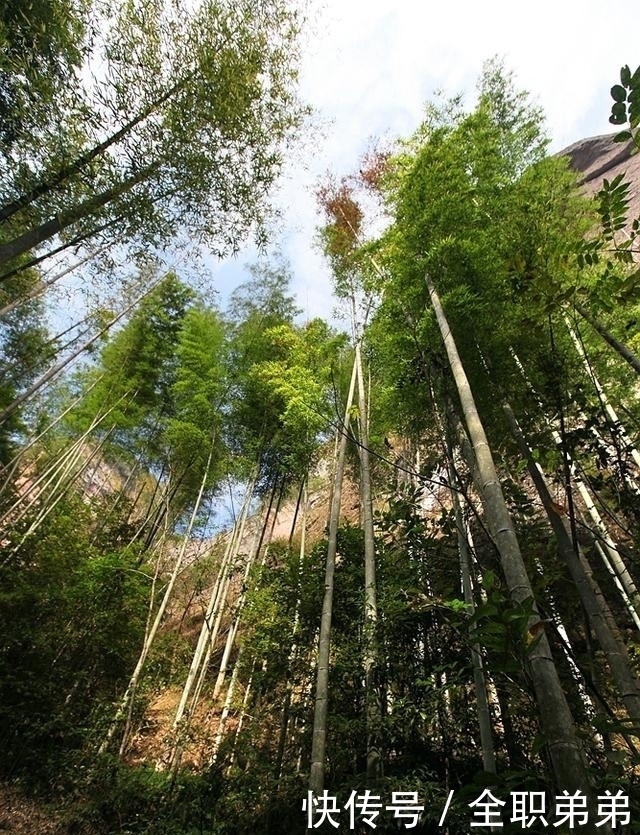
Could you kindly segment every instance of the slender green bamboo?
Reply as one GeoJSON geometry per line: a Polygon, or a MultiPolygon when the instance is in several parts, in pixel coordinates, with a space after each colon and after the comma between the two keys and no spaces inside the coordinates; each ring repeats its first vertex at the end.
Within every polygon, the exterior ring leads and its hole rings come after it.
{"type": "Polygon", "coordinates": [[[382,774],[382,758],[378,740],[382,708],[380,695],[375,681],[378,652],[376,631],[378,618],[376,580],[375,549],[369,444],[369,403],[366,396],[364,383],[361,344],[358,340],[355,349],[355,362],[357,367],[358,399],[359,454],[361,479],[362,521],[364,537],[364,566],[365,582],[364,621],[364,660],[367,724],[367,782],[373,786],[382,774]]]}
{"type": "Polygon", "coordinates": [[[561,517],[553,501],[541,469],[533,459],[530,449],[511,408],[508,404],[504,404],[504,409],[513,434],[527,463],[528,471],[539,495],[556,538],[559,553],[563,557],[580,597],[589,621],[606,656],[615,683],[628,714],[635,722],[640,721],[640,686],[632,671],[627,651],[614,618],[583,554],[574,548],[567,520],[561,517]]]}
{"type": "MultiPolygon", "coordinates": [[[[433,281],[427,273],[426,283],[453,375],[476,460],[482,501],[489,525],[500,555],[501,564],[510,594],[516,604],[535,599],[502,491],[487,438],[452,334],[433,281]]],[[[580,790],[588,799],[589,808],[596,809],[585,762],[572,717],[539,615],[534,611],[529,625],[530,629],[541,630],[538,640],[533,642],[527,657],[542,727],[558,788],[574,793],[580,790]]],[[[596,833],[595,823],[587,827],[587,831],[596,833]]]]}
{"type": "Polygon", "coordinates": [[[640,375],[640,359],[626,345],[615,338],[598,319],[591,314],[585,307],[576,302],[574,308],[593,328],[616,353],[620,356],[640,375]]]}
{"type": "Polygon", "coordinates": [[[324,788],[329,688],[328,689],[330,645],[337,535],[341,505],[341,496],[347,445],[347,435],[357,376],[357,366],[355,360],[345,410],[344,423],[341,429],[341,437],[335,462],[327,554],[325,570],[325,590],[322,608],[318,654],[316,688],[309,783],[309,789],[315,795],[320,794],[324,788]]]}
{"type": "MultiPolygon", "coordinates": [[[[212,439],[208,457],[199,490],[182,543],[175,560],[174,565],[161,602],[145,639],[135,668],[130,679],[129,684],[121,700],[115,715],[100,746],[99,753],[105,753],[116,731],[125,717],[127,711],[135,696],[145,663],[152,645],[165,613],[183,563],[184,558],[191,533],[203,497],[209,474],[214,451],[215,439],[212,439]]],[[[125,728],[120,747],[120,756],[124,753],[128,740],[125,728]]]]}

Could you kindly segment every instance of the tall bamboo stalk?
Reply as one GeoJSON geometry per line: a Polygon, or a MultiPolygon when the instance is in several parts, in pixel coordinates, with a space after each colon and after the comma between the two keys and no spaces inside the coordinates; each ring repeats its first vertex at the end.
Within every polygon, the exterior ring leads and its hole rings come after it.
{"type": "Polygon", "coordinates": [[[376,633],[378,616],[377,605],[375,550],[369,445],[369,404],[365,391],[360,339],[355,345],[355,361],[357,368],[358,398],[358,422],[360,442],[358,447],[361,477],[362,525],[364,536],[364,656],[365,690],[367,729],[367,784],[374,785],[381,775],[382,759],[378,740],[380,728],[382,708],[380,694],[375,681],[378,656],[377,637],[376,633]]]}
{"type": "Polygon", "coordinates": [[[528,471],[544,507],[558,545],[558,551],[564,560],[581,599],[589,622],[608,661],[614,681],[630,718],[640,722],[640,687],[632,671],[628,655],[613,616],[583,554],[574,548],[567,520],[561,517],[553,501],[541,469],[534,460],[529,446],[510,406],[506,403],[504,407],[512,432],[527,463],[528,471]]]}
{"type": "Polygon", "coordinates": [[[240,735],[247,715],[247,710],[252,689],[253,681],[257,660],[255,656],[252,662],[251,669],[244,693],[241,707],[235,731],[232,750],[229,760],[230,767],[233,763],[236,756],[238,743],[240,739],[240,735]]]}
{"type": "Polygon", "coordinates": [[[84,257],[59,272],[51,278],[45,281],[41,281],[32,288],[26,293],[7,303],[0,310],[0,317],[4,317],[23,304],[43,294],[51,287],[67,275],[84,264],[88,261],[108,250],[111,245],[105,245],[91,251],[84,257]]]}
{"type": "MultiPolygon", "coordinates": [[[[290,715],[291,702],[293,693],[293,685],[292,670],[298,654],[297,636],[300,618],[301,592],[301,584],[306,545],[306,530],[308,495],[308,475],[302,482],[297,504],[301,506],[300,541],[298,553],[298,570],[296,590],[296,598],[293,623],[291,631],[291,647],[288,654],[287,661],[285,693],[276,759],[276,771],[278,782],[282,777],[290,715]]],[[[296,512],[292,525],[289,541],[290,548],[294,536],[297,514],[296,512]]]]}
{"type": "MultiPolygon", "coordinates": [[[[146,660],[165,613],[183,563],[184,558],[191,534],[204,493],[210,471],[214,451],[215,439],[212,439],[208,457],[199,490],[181,546],[174,562],[174,566],[161,601],[152,624],[145,638],[137,663],[115,715],[100,746],[99,752],[104,753],[107,749],[129,706],[133,702],[146,660]]],[[[122,738],[120,748],[121,756],[125,749],[128,740],[125,732],[122,738]]]]}
{"type": "MultiPolygon", "coordinates": [[[[203,660],[208,657],[212,641],[215,642],[221,618],[218,617],[225,599],[231,575],[231,564],[235,557],[243,535],[257,477],[257,467],[246,489],[240,514],[228,536],[226,545],[215,583],[211,592],[198,640],[172,725],[174,732],[183,725],[189,699],[193,708],[194,687],[197,691],[197,679],[203,667],[203,660]]],[[[179,758],[180,740],[176,737],[168,753],[167,760],[173,768],[179,758]]]]}
{"type": "Polygon", "coordinates": [[[247,556],[240,594],[235,604],[232,621],[227,637],[213,691],[212,698],[214,702],[218,699],[225,680],[228,667],[237,634],[239,629],[248,589],[248,583],[251,570],[259,554],[260,548],[264,546],[263,555],[260,565],[262,570],[266,561],[270,544],[277,519],[284,485],[280,489],[279,498],[274,511],[268,535],[265,542],[265,532],[269,524],[274,498],[278,487],[274,482],[270,501],[266,511],[260,537],[255,545],[247,556]]]}
{"type": "MultiPolygon", "coordinates": [[[[122,401],[132,395],[128,391],[111,407],[106,411],[95,416],[87,430],[71,444],[62,451],[54,461],[50,463],[38,477],[31,480],[27,489],[20,492],[19,496],[16,500],[5,512],[0,520],[0,525],[9,520],[14,524],[18,521],[38,502],[45,491],[53,484],[54,488],[48,492],[50,497],[56,487],[73,468],[81,456],[85,443],[91,434],[109,415],[122,401]],[[31,493],[35,493],[35,497],[25,505],[25,501],[31,493]]],[[[28,464],[23,473],[28,472],[28,464]]],[[[17,455],[16,462],[21,457],[17,455]]]]}
{"type": "MultiPolygon", "coordinates": [[[[472,632],[473,641],[471,655],[481,748],[484,771],[496,774],[496,763],[492,729],[492,722],[487,694],[487,690],[480,646],[472,632]]],[[[449,482],[451,486],[451,495],[455,518],[463,593],[468,612],[472,615],[475,608],[471,578],[470,554],[468,530],[468,524],[463,514],[459,494],[459,484],[453,459],[453,453],[449,445],[447,445],[448,460],[447,465],[449,482]]]]}
{"type": "MultiPolygon", "coordinates": [[[[611,422],[611,429],[618,435],[624,446],[624,450],[630,454],[636,464],[640,469],[640,453],[634,445],[626,431],[624,426],[610,402],[605,391],[591,366],[583,346],[567,315],[565,313],[564,321],[576,350],[588,375],[591,379],[601,404],[611,422]]],[[[638,488],[634,480],[634,487],[638,488]]]]}
{"type": "MultiPolygon", "coordinates": [[[[258,556],[262,545],[265,545],[260,565],[262,570],[265,565],[284,490],[283,480],[279,493],[270,529],[265,543],[265,532],[268,525],[274,499],[277,489],[277,483],[274,483],[271,498],[261,530],[261,534],[247,560],[247,567],[243,582],[243,590],[237,603],[233,623],[230,628],[218,675],[215,684],[212,698],[215,703],[220,694],[225,678],[230,655],[240,623],[243,605],[246,598],[246,585],[250,569],[258,556]]],[[[217,732],[212,749],[211,761],[215,762],[224,735],[227,719],[230,714],[240,669],[240,664],[243,648],[240,647],[221,713],[217,732]]],[[[263,669],[266,662],[263,660],[263,669]]]]}
{"type": "MultiPolygon", "coordinates": [[[[571,497],[571,484],[575,483],[592,522],[592,527],[586,526],[596,538],[598,552],[602,557],[606,568],[611,573],[632,618],[640,629],[640,594],[616,544],[613,540],[596,507],[593,499],[573,460],[565,448],[561,435],[556,429],[552,429],[551,434],[558,448],[562,453],[565,466],[566,496],[571,497]]],[[[523,377],[529,386],[539,406],[542,406],[540,398],[528,379],[519,357],[512,350],[512,355],[523,377]]]]}
{"type": "Polygon", "coordinates": [[[28,440],[16,453],[13,458],[4,465],[2,469],[2,474],[3,482],[0,488],[0,498],[10,485],[14,483],[19,463],[36,444],[62,420],[70,412],[74,409],[95,386],[102,380],[105,375],[103,374],[95,380],[55,418],[40,432],[36,435],[28,440]]]}
{"type": "Polygon", "coordinates": [[[329,688],[328,687],[330,646],[337,536],[341,505],[341,496],[351,409],[354,397],[357,373],[357,365],[354,361],[350,385],[345,408],[344,420],[334,468],[333,488],[326,563],[325,568],[325,589],[322,608],[318,654],[316,686],[309,785],[309,790],[316,795],[321,793],[324,787],[329,688]]]}
{"type": "MultiPolygon", "coordinates": [[[[518,605],[535,598],[521,553],[511,518],[506,505],[486,435],[452,334],[433,281],[427,273],[425,279],[460,400],[465,421],[474,450],[481,488],[480,492],[488,522],[499,552],[503,571],[512,600],[518,605]]],[[[544,735],[558,788],[572,792],[581,791],[588,799],[590,809],[596,810],[585,763],[571,714],[539,615],[534,609],[528,628],[542,631],[538,640],[533,643],[528,654],[528,662],[544,735]]],[[[588,830],[597,833],[594,823],[588,830]]]]}
{"type": "MultiPolygon", "coordinates": [[[[216,619],[207,640],[204,658],[201,664],[199,674],[191,698],[189,714],[193,715],[203,689],[209,666],[210,660],[216,645],[217,638],[221,628],[223,617],[227,610],[227,604],[235,567],[235,560],[239,557],[239,553],[242,537],[239,538],[233,555],[233,559],[229,561],[226,576],[218,598],[216,619]]],[[[258,526],[255,532],[253,540],[246,558],[252,563],[259,550],[266,524],[266,516],[263,524],[258,526]]],[[[231,624],[228,631],[232,630],[231,624]]]]}
{"type": "Polygon", "coordinates": [[[157,279],[141,295],[136,298],[108,322],[96,333],[76,348],[69,354],[50,368],[0,412],[0,424],[4,423],[14,411],[46,385],[84,352],[100,339],[115,325],[130,312],[134,309],[137,304],[157,287],[162,279],[157,279]]]}
{"type": "Polygon", "coordinates": [[[242,647],[239,652],[229,685],[222,711],[220,716],[218,729],[213,744],[211,754],[211,763],[216,761],[220,746],[224,735],[226,724],[232,705],[239,674],[242,647]]]}
{"type": "Polygon", "coordinates": [[[615,338],[598,319],[591,314],[586,308],[577,302],[574,305],[575,310],[585,319],[613,350],[617,353],[640,375],[640,359],[626,345],[615,338]]]}
{"type": "Polygon", "coordinates": [[[82,454],[82,448],[60,476],[47,500],[43,505],[35,519],[31,521],[28,528],[14,545],[10,553],[15,553],[24,542],[37,531],[44,521],[53,511],[57,505],[64,497],[94,457],[100,453],[102,447],[106,442],[110,434],[110,431],[92,451],[90,456],[79,466],[75,466],[82,454]]]}
{"type": "Polygon", "coordinates": [[[577,487],[588,513],[591,518],[595,536],[599,540],[599,544],[607,556],[607,560],[612,567],[630,601],[635,615],[634,620],[640,619],[640,593],[633,579],[618,547],[612,538],[596,507],[593,499],[574,463],[571,462],[573,480],[577,487]]]}

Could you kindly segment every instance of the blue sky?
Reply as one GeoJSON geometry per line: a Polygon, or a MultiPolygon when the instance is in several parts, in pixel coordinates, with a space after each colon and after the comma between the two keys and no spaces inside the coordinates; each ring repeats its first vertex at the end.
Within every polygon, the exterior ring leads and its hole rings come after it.
{"type": "MultiPolygon", "coordinates": [[[[372,136],[392,138],[409,135],[420,123],[425,103],[440,89],[450,96],[462,92],[470,105],[483,62],[497,54],[515,74],[516,81],[546,113],[552,151],[558,151],[580,138],[609,132],[610,88],[617,81],[620,67],[627,63],[634,69],[640,62],[640,3],[618,0],[594,2],[590,0],[539,0],[536,4],[505,0],[417,2],[378,0],[310,0],[309,23],[304,38],[300,94],[315,109],[317,125],[284,175],[277,198],[284,215],[274,243],[290,259],[294,274],[294,290],[305,318],[332,315],[331,277],[313,242],[318,219],[313,192],[319,177],[331,170],[339,177],[355,169],[372,136]]],[[[209,261],[213,284],[220,292],[221,300],[245,278],[243,265],[257,256],[250,246],[234,259],[224,263],[209,261]]]]}

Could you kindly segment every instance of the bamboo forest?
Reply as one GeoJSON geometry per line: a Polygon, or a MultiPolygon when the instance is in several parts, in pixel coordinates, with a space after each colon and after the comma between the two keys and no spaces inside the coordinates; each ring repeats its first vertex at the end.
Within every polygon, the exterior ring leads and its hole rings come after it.
{"type": "Polygon", "coordinates": [[[306,316],[294,291],[296,268],[272,242],[279,222],[272,197],[289,155],[308,140],[312,115],[298,87],[302,13],[284,0],[131,0],[108,7],[89,0],[34,0],[0,4],[0,828],[22,835],[283,835],[310,832],[523,832],[640,833],[640,167],[640,68],[623,66],[602,106],[613,132],[550,154],[544,113],[501,58],[487,58],[471,104],[451,90],[426,101],[416,131],[378,141],[346,171],[329,170],[315,185],[315,246],[334,281],[326,316],[306,316]],[[250,238],[259,253],[224,297],[208,264],[237,254],[250,238]]]}

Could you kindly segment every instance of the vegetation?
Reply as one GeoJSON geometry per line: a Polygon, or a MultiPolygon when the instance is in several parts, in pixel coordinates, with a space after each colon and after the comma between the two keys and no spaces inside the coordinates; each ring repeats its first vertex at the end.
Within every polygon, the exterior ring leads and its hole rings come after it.
{"type": "MultiPolygon", "coordinates": [[[[417,832],[466,832],[485,790],[505,802],[495,821],[507,833],[562,824],[562,792],[585,798],[584,832],[640,831],[640,574],[637,219],[628,218],[629,183],[606,180],[595,206],[582,197],[565,159],[548,157],[541,115],[498,63],[488,62],[469,112],[457,100],[430,106],[416,134],[360,162],[359,175],[327,180],[319,189],[322,246],[351,325],[349,336],[318,319],[301,323],[284,259],[259,259],[222,310],[177,267],[164,268],[159,247],[186,234],[227,252],[251,229],[261,235],[282,146],[302,116],[294,92],[296,15],[281,2],[204,4],[195,9],[136,0],[118,7],[33,1],[29,18],[7,6],[0,22],[0,150],[5,164],[0,182],[0,368],[0,777],[52,809],[57,832],[231,835],[335,830],[320,805],[335,797],[339,832],[372,830],[367,800],[414,792],[417,832]],[[87,248],[117,240],[128,261],[111,306],[95,310],[54,335],[45,324],[53,302],[41,262],[73,246],[105,277],[109,264],[87,248]],[[623,791],[630,804],[607,823],[605,793],[623,791]],[[82,72],[100,57],[105,77],[81,84],[82,72]],[[387,220],[383,230],[367,221],[374,201],[387,220]]],[[[620,141],[638,145],[638,71],[624,68],[611,96],[620,141]]],[[[386,808],[375,821],[378,832],[396,831],[400,818],[386,808]]]]}

